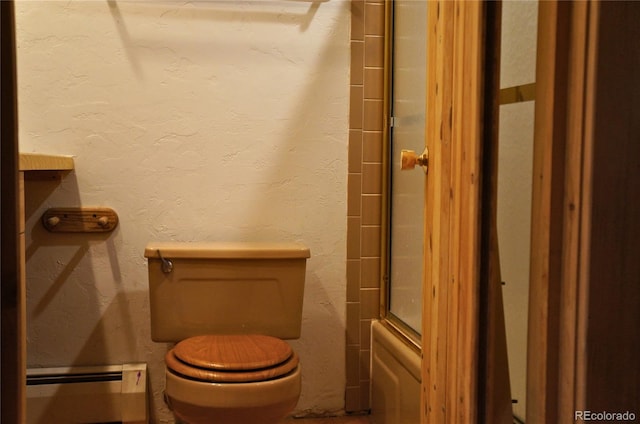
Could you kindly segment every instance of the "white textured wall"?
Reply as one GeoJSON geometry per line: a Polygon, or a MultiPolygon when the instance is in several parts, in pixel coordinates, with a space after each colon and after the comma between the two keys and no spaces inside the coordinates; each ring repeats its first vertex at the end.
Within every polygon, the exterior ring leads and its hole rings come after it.
{"type": "Polygon", "coordinates": [[[345,1],[212,1],[193,2],[112,0],[108,1],[19,1],[16,7],[21,151],[75,155],[76,169],[61,182],[27,182],[28,363],[30,367],[116,363],[140,361],[149,363],[155,422],[172,420],[162,404],[163,356],[168,346],[150,341],[146,265],[142,251],[149,240],[221,240],[300,241],[311,247],[308,269],[301,340],[292,341],[303,362],[303,391],[298,410],[333,410],[343,408],[344,362],[346,189],[348,124],[349,4],[345,1]],[[119,213],[120,226],[109,236],[49,234],[37,222],[46,207],[109,206],[119,213]]]}
{"type": "MultiPolygon", "coordinates": [[[[533,161],[534,102],[529,101],[500,106],[498,194],[498,204],[497,217],[502,279],[507,283],[503,288],[512,398],[519,401],[513,405],[514,414],[524,419],[526,408],[526,369],[528,314],[531,210],[533,161]]],[[[501,88],[516,86],[535,82],[537,21],[538,2],[526,1],[503,1],[502,29],[501,88]]]]}

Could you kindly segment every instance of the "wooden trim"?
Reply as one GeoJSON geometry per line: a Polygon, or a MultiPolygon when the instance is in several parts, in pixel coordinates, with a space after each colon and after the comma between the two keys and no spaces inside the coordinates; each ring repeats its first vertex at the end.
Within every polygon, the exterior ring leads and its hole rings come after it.
{"type": "Polygon", "coordinates": [[[582,389],[577,394],[577,409],[600,411],[633,412],[637,418],[640,413],[640,314],[640,174],[639,160],[640,156],[640,45],[640,28],[637,23],[640,18],[640,2],[610,2],[598,1],[589,6],[589,32],[587,42],[588,60],[586,84],[582,89],[585,93],[583,183],[583,221],[581,225],[579,297],[582,301],[578,315],[578,356],[576,385],[582,389]]]}
{"type": "Polygon", "coordinates": [[[563,224],[563,203],[566,118],[567,56],[569,33],[570,2],[549,1],[539,3],[538,27],[534,144],[531,247],[527,371],[527,423],[547,423],[556,421],[558,388],[559,299],[561,275],[560,253],[562,248],[563,224]]]}
{"type": "Polygon", "coordinates": [[[2,163],[1,167],[2,200],[1,245],[2,249],[1,262],[1,288],[0,292],[1,306],[1,351],[0,412],[0,421],[10,423],[25,423],[25,387],[26,360],[24,268],[19,252],[21,247],[20,226],[20,191],[18,175],[17,93],[15,55],[14,8],[12,1],[1,1],[0,5],[1,15],[1,38],[2,47],[1,74],[2,96],[1,135],[0,139],[2,163]]]}
{"type": "MultiPolygon", "coordinates": [[[[578,327],[580,320],[577,315],[582,313],[579,300],[581,291],[580,282],[584,274],[580,269],[580,262],[585,252],[581,253],[582,233],[582,224],[586,222],[584,214],[588,210],[583,207],[584,193],[584,174],[585,146],[583,141],[587,135],[586,126],[588,122],[587,114],[589,94],[585,92],[588,67],[587,41],[589,32],[588,18],[591,5],[587,2],[577,2],[571,6],[570,49],[568,53],[567,78],[570,83],[566,101],[566,127],[566,150],[564,164],[564,184],[561,282],[559,297],[558,344],[557,423],[573,423],[577,404],[576,391],[581,389],[576,385],[578,358],[578,327]]],[[[551,403],[557,400],[548,399],[551,403]]],[[[554,405],[550,410],[556,410],[554,405]]]]}
{"type": "Polygon", "coordinates": [[[521,85],[504,88],[501,89],[499,95],[499,101],[500,105],[531,101],[535,100],[535,83],[536,82],[532,83],[521,85]]]}
{"type": "Polygon", "coordinates": [[[534,159],[534,181],[527,403],[527,423],[571,423],[576,420],[575,411],[637,412],[640,407],[640,363],[640,344],[637,329],[640,325],[640,262],[636,260],[640,255],[640,173],[637,163],[640,152],[640,110],[637,106],[640,102],[640,48],[636,41],[640,35],[636,22],[640,17],[640,4],[633,2],[541,2],[539,17],[538,66],[534,159]]]}
{"type": "Polygon", "coordinates": [[[423,293],[423,340],[422,391],[421,401],[422,411],[422,424],[445,422],[444,412],[446,405],[445,399],[446,357],[444,350],[446,346],[446,310],[440,311],[446,304],[446,284],[441,290],[439,282],[448,278],[448,240],[449,214],[447,196],[443,191],[448,184],[450,162],[451,122],[447,118],[451,110],[452,82],[452,56],[447,53],[452,51],[453,35],[453,3],[444,1],[438,2],[428,2],[427,23],[428,32],[427,61],[427,91],[426,144],[430,151],[429,173],[426,180],[425,213],[425,283],[423,293]]]}
{"type": "Polygon", "coordinates": [[[477,422],[478,371],[479,263],[481,168],[483,116],[484,24],[486,3],[480,2],[465,2],[435,1],[428,4],[427,103],[426,142],[430,152],[430,168],[427,178],[425,202],[426,217],[425,234],[425,271],[423,315],[422,423],[477,422]]]}
{"type": "Polygon", "coordinates": [[[511,424],[513,420],[513,413],[510,384],[502,282],[498,241],[497,211],[498,207],[498,168],[499,132],[500,75],[502,6],[500,2],[492,2],[487,5],[486,23],[484,97],[482,148],[481,235],[480,260],[480,312],[479,324],[480,339],[479,356],[480,372],[478,381],[479,391],[479,422],[495,424],[511,424]]]}
{"type": "Polygon", "coordinates": [[[527,366],[527,421],[534,424],[551,422],[566,423],[574,422],[573,414],[578,404],[577,391],[581,390],[576,372],[581,356],[579,334],[581,307],[578,299],[584,295],[579,283],[585,274],[580,268],[586,252],[580,252],[586,211],[583,207],[585,177],[583,168],[585,155],[584,146],[586,118],[587,41],[589,30],[587,21],[592,4],[587,2],[541,2],[539,11],[537,85],[535,113],[533,194],[528,353],[527,366]]]}

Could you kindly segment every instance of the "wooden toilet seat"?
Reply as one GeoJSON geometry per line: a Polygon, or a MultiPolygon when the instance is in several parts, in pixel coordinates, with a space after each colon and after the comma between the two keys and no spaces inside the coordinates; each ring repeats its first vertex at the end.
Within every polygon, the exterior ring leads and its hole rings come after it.
{"type": "Polygon", "coordinates": [[[165,355],[165,363],[170,370],[187,378],[210,382],[253,382],[274,379],[288,374],[298,366],[299,360],[297,355],[286,342],[277,338],[263,335],[205,335],[188,338],[180,342],[165,355]]]}

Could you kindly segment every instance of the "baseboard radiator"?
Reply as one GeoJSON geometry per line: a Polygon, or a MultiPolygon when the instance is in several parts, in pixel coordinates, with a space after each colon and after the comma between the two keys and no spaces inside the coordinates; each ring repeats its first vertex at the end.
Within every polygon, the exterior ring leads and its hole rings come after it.
{"type": "Polygon", "coordinates": [[[27,370],[27,424],[114,423],[148,423],[147,394],[147,375],[146,364],[138,363],[109,366],[58,368],[33,368],[27,370]]]}

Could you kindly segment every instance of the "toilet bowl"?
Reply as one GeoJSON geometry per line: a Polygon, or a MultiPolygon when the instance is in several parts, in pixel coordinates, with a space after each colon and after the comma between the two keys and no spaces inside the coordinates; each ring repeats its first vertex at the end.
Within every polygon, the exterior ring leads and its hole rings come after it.
{"type": "Polygon", "coordinates": [[[279,339],[261,335],[206,335],[187,339],[179,343],[165,355],[166,373],[165,397],[176,418],[188,424],[220,423],[247,424],[276,424],[294,409],[299,397],[301,388],[301,370],[297,354],[293,352],[287,343],[279,339]]]}
{"type": "Polygon", "coordinates": [[[209,423],[224,424],[277,424],[294,410],[301,392],[301,369],[298,356],[284,339],[299,339],[300,333],[306,262],[310,249],[298,244],[280,243],[150,243],[145,250],[149,269],[149,285],[152,340],[177,343],[165,356],[166,376],[165,399],[178,421],[189,424],[209,423]]]}
{"type": "Polygon", "coordinates": [[[292,411],[300,397],[301,373],[297,354],[283,340],[261,335],[205,335],[187,339],[179,343],[165,355],[166,383],[165,396],[176,418],[190,424],[208,423],[271,424],[277,423],[292,411]]]}

